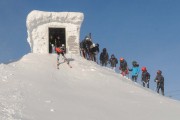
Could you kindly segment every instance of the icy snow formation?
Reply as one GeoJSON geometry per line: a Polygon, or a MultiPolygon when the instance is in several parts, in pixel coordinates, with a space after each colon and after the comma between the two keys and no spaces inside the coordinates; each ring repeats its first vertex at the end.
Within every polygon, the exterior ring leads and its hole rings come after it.
{"type": "Polygon", "coordinates": [[[30,45],[32,53],[49,53],[49,33],[48,28],[65,28],[66,36],[66,49],[68,53],[79,54],[79,40],[80,30],[81,24],[84,18],[84,17],[83,13],[75,12],[48,12],[33,10],[35,11],[30,12],[28,16],[27,17],[27,21],[26,21],[28,37],[28,42],[30,45]]]}

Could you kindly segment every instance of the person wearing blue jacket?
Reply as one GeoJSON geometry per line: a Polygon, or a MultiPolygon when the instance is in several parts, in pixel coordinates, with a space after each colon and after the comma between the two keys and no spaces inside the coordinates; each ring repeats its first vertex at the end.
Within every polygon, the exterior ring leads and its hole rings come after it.
{"type": "Polygon", "coordinates": [[[129,69],[129,71],[133,72],[131,73],[132,77],[132,81],[137,82],[138,75],[140,71],[139,64],[135,61],[133,61],[132,64],[133,65],[132,69],[129,69]]]}

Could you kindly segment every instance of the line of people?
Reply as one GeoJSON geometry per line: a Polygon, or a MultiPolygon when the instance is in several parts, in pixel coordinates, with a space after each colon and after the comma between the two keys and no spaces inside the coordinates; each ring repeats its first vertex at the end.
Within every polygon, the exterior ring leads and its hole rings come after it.
{"type": "MultiPolygon", "coordinates": [[[[94,44],[89,36],[86,36],[84,40],[80,43],[80,53],[85,59],[94,61],[98,63],[97,56],[98,58],[99,48],[99,44],[94,44]]],[[[119,68],[120,72],[121,75],[127,78],[129,77],[129,72],[131,72],[131,77],[132,81],[137,82],[138,77],[140,72],[140,68],[138,62],[136,61],[132,61],[132,68],[128,68],[128,65],[125,59],[121,57],[119,60],[120,64],[119,68]]],[[[105,67],[109,64],[110,64],[110,66],[115,72],[118,61],[114,54],[113,53],[109,59],[109,56],[106,48],[103,48],[101,53],[100,54],[100,58],[99,58],[101,67],[102,66],[106,66],[105,67]]],[[[158,69],[157,74],[154,80],[157,84],[157,89],[156,87],[158,94],[161,88],[161,92],[163,96],[164,94],[164,78],[160,69],[159,71],[158,69]]],[[[145,87],[149,88],[150,75],[146,67],[142,67],[141,70],[142,71],[141,76],[141,80],[143,87],[145,87]]]]}
{"type": "MultiPolygon", "coordinates": [[[[120,65],[119,69],[121,73],[121,75],[125,77],[129,76],[129,72],[131,72],[131,77],[132,81],[137,82],[138,76],[140,72],[140,70],[139,65],[137,61],[132,61],[132,68],[128,68],[128,65],[125,59],[121,57],[119,60],[120,61],[120,65]]],[[[113,55],[115,54],[112,54],[110,59],[109,59],[107,50],[105,49],[107,48],[103,48],[103,49],[100,55],[100,62],[102,66],[107,66],[107,63],[109,63],[111,67],[111,68],[115,70],[116,68],[117,63],[118,65],[118,61],[117,58],[113,55]]],[[[154,80],[157,84],[157,92],[159,93],[160,88],[161,90],[162,95],[164,95],[164,78],[162,74],[162,72],[163,71],[159,70],[158,69],[157,74],[154,80]]],[[[150,75],[149,72],[148,72],[146,67],[142,67],[141,69],[142,73],[141,76],[141,80],[143,87],[145,87],[149,88],[150,75]]]]}

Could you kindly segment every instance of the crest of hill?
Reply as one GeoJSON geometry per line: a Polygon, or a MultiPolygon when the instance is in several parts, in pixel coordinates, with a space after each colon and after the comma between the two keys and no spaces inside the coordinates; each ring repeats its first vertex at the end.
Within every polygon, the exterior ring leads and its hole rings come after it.
{"type": "Polygon", "coordinates": [[[61,58],[59,71],[56,68],[56,55],[54,54],[49,55],[35,54],[30,54],[26,55],[19,61],[6,65],[1,64],[0,69],[6,71],[3,74],[1,70],[1,75],[7,78],[5,82],[1,81],[4,85],[1,93],[6,92],[10,96],[15,96],[10,99],[5,94],[1,94],[4,99],[0,99],[1,103],[6,106],[6,111],[1,105],[1,109],[4,110],[1,114],[1,118],[12,118],[12,120],[18,119],[27,120],[48,120],[52,119],[75,120],[113,120],[117,120],[121,119],[126,120],[161,120],[159,119],[168,120],[172,119],[175,120],[179,120],[180,103],[179,102],[162,96],[148,89],[144,88],[128,79],[122,77],[110,69],[101,66],[91,61],[88,61],[77,55],[72,55],[68,54],[67,57],[70,61],[70,63],[74,68],[70,68],[61,58]]]}

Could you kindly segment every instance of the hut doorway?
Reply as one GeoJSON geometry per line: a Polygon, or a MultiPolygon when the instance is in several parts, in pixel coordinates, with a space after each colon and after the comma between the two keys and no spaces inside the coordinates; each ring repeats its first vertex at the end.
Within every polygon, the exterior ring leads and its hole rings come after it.
{"type": "Polygon", "coordinates": [[[66,39],[65,28],[49,28],[49,53],[54,53],[55,46],[56,47],[61,47],[63,43],[66,51],[66,39]]]}

